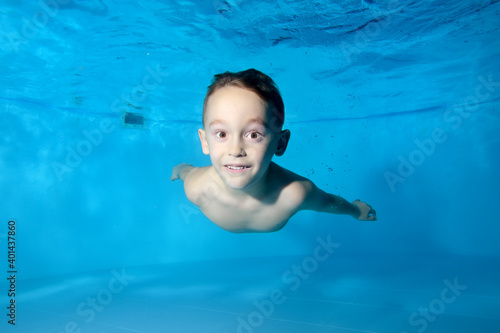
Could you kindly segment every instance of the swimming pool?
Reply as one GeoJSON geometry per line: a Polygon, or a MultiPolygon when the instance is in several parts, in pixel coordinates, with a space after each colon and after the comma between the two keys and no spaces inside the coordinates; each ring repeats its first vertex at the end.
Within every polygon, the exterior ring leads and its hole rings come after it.
{"type": "Polygon", "coordinates": [[[310,332],[498,332],[500,328],[500,228],[496,208],[499,197],[499,169],[500,42],[498,1],[416,2],[336,1],[155,1],[57,0],[23,3],[6,0],[1,7],[1,38],[0,207],[0,244],[4,277],[1,284],[2,332],[310,332]],[[285,125],[292,133],[287,153],[273,161],[313,180],[319,187],[352,200],[359,197],[375,207],[380,221],[372,223],[312,212],[300,212],[279,232],[267,234],[231,234],[211,224],[185,197],[181,183],[169,181],[172,167],[182,161],[205,166],[211,161],[201,151],[196,131],[201,125],[203,97],[213,74],[255,67],[270,75],[279,86],[285,102],[285,125]]]}

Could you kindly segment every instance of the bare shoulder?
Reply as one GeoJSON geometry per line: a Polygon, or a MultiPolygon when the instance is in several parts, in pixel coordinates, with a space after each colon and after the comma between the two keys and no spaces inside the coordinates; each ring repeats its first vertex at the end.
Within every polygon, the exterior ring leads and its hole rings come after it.
{"type": "Polygon", "coordinates": [[[192,202],[196,204],[198,200],[202,194],[204,189],[207,187],[207,183],[210,182],[210,170],[213,166],[208,166],[204,167],[197,167],[191,170],[184,180],[184,188],[187,198],[192,202]]]}
{"type": "Polygon", "coordinates": [[[282,195],[286,196],[286,201],[291,205],[296,207],[300,207],[309,196],[311,192],[315,189],[314,183],[310,180],[278,165],[274,163],[273,168],[273,179],[280,183],[275,186],[282,189],[282,195]]]}

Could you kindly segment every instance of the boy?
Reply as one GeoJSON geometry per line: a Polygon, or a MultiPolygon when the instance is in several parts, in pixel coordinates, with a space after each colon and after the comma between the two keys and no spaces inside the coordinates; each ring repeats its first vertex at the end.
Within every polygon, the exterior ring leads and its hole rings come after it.
{"type": "Polygon", "coordinates": [[[203,117],[203,129],[198,130],[203,152],[210,155],[212,166],[198,167],[183,163],[174,167],[171,180],[180,179],[184,181],[184,187],[187,198],[201,209],[205,216],[220,227],[231,232],[270,232],[280,230],[294,214],[301,210],[311,210],[336,214],[346,214],[360,220],[377,221],[375,210],[365,203],[358,200],[351,203],[340,197],[325,192],[316,187],[311,181],[275,164],[271,160],[274,155],[281,156],[285,152],[290,136],[290,130],[282,130],[284,119],[284,105],[278,88],[270,77],[254,69],[235,73],[227,72],[215,76],[204,100],[203,117]]]}

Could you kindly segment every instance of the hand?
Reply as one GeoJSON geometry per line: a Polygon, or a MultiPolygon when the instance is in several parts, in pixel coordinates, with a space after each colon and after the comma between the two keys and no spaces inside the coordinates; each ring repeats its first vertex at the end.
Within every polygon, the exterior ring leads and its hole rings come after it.
{"type": "Polygon", "coordinates": [[[182,163],[173,168],[172,174],[170,178],[171,182],[172,181],[179,179],[180,179],[181,173],[184,168],[188,166],[192,166],[190,165],[192,164],[182,163]]]}
{"type": "Polygon", "coordinates": [[[377,219],[376,215],[376,211],[369,205],[368,204],[357,199],[358,200],[353,201],[352,204],[359,208],[360,214],[358,218],[358,220],[367,221],[376,221],[377,219]]]}

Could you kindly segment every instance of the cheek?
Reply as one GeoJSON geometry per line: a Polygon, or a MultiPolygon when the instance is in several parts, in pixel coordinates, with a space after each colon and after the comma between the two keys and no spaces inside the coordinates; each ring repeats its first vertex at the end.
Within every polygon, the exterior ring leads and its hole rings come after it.
{"type": "Polygon", "coordinates": [[[274,154],[274,152],[271,146],[269,145],[264,145],[259,147],[258,147],[255,152],[257,156],[259,156],[261,160],[270,159],[274,154]]]}
{"type": "Polygon", "coordinates": [[[221,150],[219,145],[215,144],[212,144],[208,147],[210,147],[210,154],[213,156],[217,156],[221,154],[221,150]]]}
{"type": "Polygon", "coordinates": [[[218,160],[225,158],[227,155],[227,150],[224,145],[225,144],[212,144],[210,152],[211,157],[218,160]]]}

